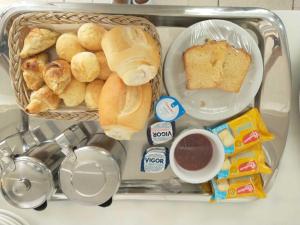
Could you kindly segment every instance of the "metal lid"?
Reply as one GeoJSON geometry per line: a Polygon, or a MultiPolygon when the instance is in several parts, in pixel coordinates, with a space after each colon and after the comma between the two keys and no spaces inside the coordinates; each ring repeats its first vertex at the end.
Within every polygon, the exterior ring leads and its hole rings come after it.
{"type": "Polygon", "coordinates": [[[30,157],[24,156],[20,156],[15,161],[15,170],[7,170],[4,174],[1,179],[1,183],[2,185],[1,190],[4,197],[9,203],[20,208],[35,208],[41,205],[50,197],[54,190],[54,186],[52,174],[50,170],[42,163],[38,160],[30,157]]]}
{"type": "Polygon", "coordinates": [[[62,190],[69,199],[93,205],[99,205],[110,199],[117,190],[120,184],[120,170],[117,163],[108,151],[100,147],[92,146],[85,146],[74,151],[76,157],[75,158],[70,155],[67,156],[62,163],[60,168],[59,175],[60,185],[62,190]]]}

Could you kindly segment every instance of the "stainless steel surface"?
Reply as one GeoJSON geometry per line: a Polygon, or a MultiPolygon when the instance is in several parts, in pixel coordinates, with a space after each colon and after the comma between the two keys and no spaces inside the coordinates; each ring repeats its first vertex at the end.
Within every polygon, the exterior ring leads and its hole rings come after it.
{"type": "MultiPolygon", "coordinates": [[[[257,40],[264,62],[264,78],[260,91],[254,100],[254,105],[259,108],[267,125],[276,136],[275,140],[265,145],[268,161],[274,171],[272,175],[264,176],[265,187],[267,191],[271,188],[278,172],[280,160],[283,153],[286,141],[289,122],[289,116],[291,97],[291,81],[290,62],[286,35],[284,26],[278,16],[268,10],[253,8],[206,8],[185,6],[152,6],[146,5],[137,7],[130,5],[75,4],[73,3],[65,4],[61,3],[39,4],[24,3],[23,5],[10,6],[3,14],[0,23],[0,46],[7,46],[7,36],[9,25],[15,16],[27,12],[55,11],[90,12],[102,14],[115,14],[134,15],[145,17],[157,26],[160,37],[164,55],[167,50],[171,40],[187,27],[195,23],[203,20],[216,18],[229,20],[243,27],[257,40]]],[[[163,184],[166,180],[175,178],[169,168],[161,174],[146,174],[139,171],[140,162],[143,150],[147,145],[145,130],[136,134],[131,142],[123,142],[124,147],[127,149],[127,161],[124,169],[123,180],[134,180],[133,184],[142,180],[151,180],[163,184]]],[[[123,193],[122,185],[120,191],[113,199],[135,199],[158,200],[182,200],[205,201],[209,199],[208,195],[203,193],[199,187],[199,193],[190,193],[184,189],[180,193],[175,193],[162,187],[158,193],[156,188],[148,188],[146,183],[143,189],[139,183],[139,188],[128,188],[123,193]]],[[[62,122],[50,121],[45,121],[34,118],[30,118],[30,126],[41,126],[47,138],[64,129],[73,123],[69,121],[62,122]]],[[[186,127],[200,127],[208,123],[196,121],[186,116],[177,125],[177,132],[186,127]]],[[[1,63],[7,64],[7,49],[0,48],[0,53],[3,57],[1,63]]],[[[53,197],[56,199],[65,199],[65,196],[58,193],[53,197]]],[[[94,131],[98,130],[97,123],[89,123],[94,131]]]]}
{"type": "Polygon", "coordinates": [[[120,141],[116,140],[113,139],[105,135],[103,134],[105,133],[97,133],[91,137],[87,144],[87,146],[96,146],[105,149],[110,153],[113,158],[117,163],[120,169],[122,175],[123,170],[124,170],[126,159],[126,151],[124,146],[120,141]]]}
{"type": "Polygon", "coordinates": [[[23,154],[23,156],[25,156],[39,160],[42,163],[49,169],[53,172],[57,172],[56,171],[60,165],[60,164],[64,158],[64,154],[61,151],[61,147],[56,143],[51,141],[49,142],[45,142],[36,147],[32,148],[28,151],[23,154]]]}
{"type": "Polygon", "coordinates": [[[85,204],[98,205],[106,202],[115,194],[119,187],[121,180],[121,170],[125,160],[125,150],[119,142],[111,139],[102,134],[95,134],[87,144],[88,145],[74,150],[75,157],[69,153],[62,163],[59,172],[59,180],[61,188],[68,198],[85,204]]]}
{"type": "Polygon", "coordinates": [[[43,204],[53,194],[54,190],[54,185],[51,171],[41,162],[31,157],[22,156],[15,159],[15,168],[12,170],[6,170],[4,174],[1,179],[1,190],[2,194],[7,201],[11,204],[17,207],[22,208],[35,208],[43,204]]]}

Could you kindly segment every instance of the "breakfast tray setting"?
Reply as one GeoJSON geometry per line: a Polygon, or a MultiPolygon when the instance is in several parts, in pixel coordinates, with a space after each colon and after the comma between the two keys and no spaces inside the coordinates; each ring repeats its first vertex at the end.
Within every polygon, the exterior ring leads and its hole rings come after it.
{"type": "MultiPolygon", "coordinates": [[[[154,200],[199,201],[208,202],[211,198],[211,192],[207,186],[194,182],[187,182],[182,179],[178,179],[178,174],[168,166],[159,173],[147,173],[141,162],[150,147],[146,129],[157,120],[156,110],[158,106],[157,101],[169,95],[180,101],[185,110],[190,112],[181,117],[173,128],[176,136],[187,129],[194,128],[210,128],[242,115],[246,112],[252,112],[251,108],[257,108],[266,126],[275,138],[270,141],[263,143],[266,164],[271,168],[271,173],[262,175],[263,183],[263,188],[266,193],[272,188],[278,172],[281,158],[284,151],[288,132],[291,95],[291,77],[289,53],[286,34],[284,26],[277,15],[267,10],[258,8],[217,8],[182,6],[142,6],[103,4],[52,3],[18,3],[2,11],[0,24],[1,66],[9,67],[8,74],[1,74],[11,80],[16,95],[17,103],[28,115],[23,114],[23,121],[30,130],[39,129],[43,134],[43,139],[54,140],[64,149],[63,153],[72,160],[73,153],[68,147],[72,142],[70,138],[74,133],[77,138],[84,136],[78,127],[82,127],[90,133],[95,134],[104,133],[98,124],[98,110],[87,110],[81,105],[72,109],[65,107],[33,114],[27,108],[30,101],[30,91],[22,77],[22,61],[20,57],[21,47],[28,31],[26,27],[39,27],[51,29],[61,32],[67,32],[79,28],[82,23],[97,23],[109,29],[117,25],[134,25],[139,26],[158,43],[157,57],[161,58],[161,63],[157,69],[157,76],[149,82],[152,91],[151,104],[151,115],[145,128],[133,135],[130,141],[123,140],[117,143],[126,151],[126,161],[121,150],[117,155],[117,162],[122,171],[122,179],[117,193],[113,196],[113,200],[154,200]],[[251,76],[246,77],[237,98],[232,97],[226,100],[222,95],[206,91],[198,95],[180,95],[182,81],[176,77],[184,69],[175,64],[177,59],[182,57],[182,51],[195,44],[199,44],[198,32],[205,36],[201,43],[215,44],[209,40],[217,33],[226,35],[222,38],[238,44],[237,48],[242,48],[251,53],[254,67],[250,69],[251,76]],[[202,104],[215,104],[224,103],[225,111],[201,111],[202,104]],[[203,26],[211,26],[215,28],[206,33],[201,33],[202,27],[195,27],[200,21],[203,26]],[[205,99],[196,110],[191,109],[191,105],[199,98],[205,99]],[[242,36],[231,35],[225,36],[232,31],[238,32],[242,27],[242,36]],[[262,55],[262,60],[256,60],[258,55],[262,55]],[[174,74],[174,82],[169,81],[174,74]],[[258,46],[257,52],[253,46],[258,46]],[[72,135],[64,132],[71,131],[72,135]],[[259,73],[263,74],[259,80],[259,73]],[[214,27],[214,22],[219,28],[214,27]],[[56,136],[61,133],[65,135],[56,136]],[[253,87],[257,83],[261,84],[253,87]]],[[[51,194],[51,200],[64,200],[68,199],[59,187],[55,187],[55,192],[51,194]]],[[[248,197],[224,200],[238,202],[248,201],[255,198],[248,197]]],[[[170,143],[163,146],[171,151],[172,147],[170,143]]],[[[51,57],[55,57],[56,53],[50,52],[51,57]]],[[[105,137],[97,137],[105,142],[105,137]]],[[[60,183],[62,187],[69,184],[60,183]]],[[[94,144],[94,140],[87,143],[94,144]]],[[[66,167],[70,165],[65,163],[66,167]]]]}

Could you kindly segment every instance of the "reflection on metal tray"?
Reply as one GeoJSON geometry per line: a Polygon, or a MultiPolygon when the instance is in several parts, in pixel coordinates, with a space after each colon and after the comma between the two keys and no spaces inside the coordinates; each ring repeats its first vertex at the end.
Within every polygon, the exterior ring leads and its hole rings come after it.
{"type": "MultiPolygon", "coordinates": [[[[273,170],[273,174],[264,177],[264,186],[267,191],[271,188],[277,173],[281,157],[283,153],[286,141],[289,122],[289,116],[291,96],[291,82],[290,61],[286,36],[283,24],[277,16],[271,12],[263,9],[251,8],[213,8],[165,6],[142,6],[136,7],[129,5],[76,4],[64,4],[60,3],[46,4],[27,4],[12,6],[3,13],[0,26],[1,46],[7,46],[7,35],[10,24],[16,16],[26,12],[62,11],[111,14],[135,15],[147,18],[157,27],[160,37],[164,56],[172,40],[187,27],[199,21],[216,18],[229,20],[245,28],[254,38],[257,42],[263,57],[264,65],[264,77],[260,91],[253,101],[253,105],[259,108],[268,127],[276,136],[275,140],[264,145],[269,163],[273,170]]],[[[123,143],[128,153],[123,179],[119,192],[115,195],[114,199],[179,200],[208,201],[210,196],[198,185],[182,183],[176,179],[170,168],[159,174],[146,174],[139,171],[143,151],[147,144],[145,130],[134,136],[132,141],[123,143]]],[[[50,139],[73,123],[69,121],[47,121],[31,117],[29,121],[30,128],[40,127],[47,135],[46,139],[50,139]]],[[[209,123],[202,121],[198,121],[186,116],[177,124],[177,132],[188,127],[200,127],[209,123]]],[[[7,48],[1,48],[1,64],[7,65],[7,48]]],[[[96,132],[99,128],[96,122],[89,122],[92,131],[96,132]]],[[[66,199],[66,197],[58,191],[52,199],[66,199]]]]}

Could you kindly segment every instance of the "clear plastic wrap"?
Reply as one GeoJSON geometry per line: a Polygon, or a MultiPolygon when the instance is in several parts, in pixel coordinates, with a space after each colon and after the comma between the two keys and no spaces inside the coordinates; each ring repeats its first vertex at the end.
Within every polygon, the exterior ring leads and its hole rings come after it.
{"type": "Polygon", "coordinates": [[[231,22],[223,20],[207,20],[195,24],[184,30],[175,40],[168,50],[164,66],[164,81],[168,94],[178,99],[184,107],[188,114],[197,119],[215,121],[228,118],[238,113],[248,106],[253,100],[259,89],[263,75],[263,65],[261,53],[255,40],[245,29],[231,22]],[[186,80],[182,56],[185,50],[195,45],[199,45],[203,44],[208,40],[226,40],[228,43],[237,48],[242,48],[248,52],[252,57],[252,61],[248,72],[239,92],[235,93],[228,92],[217,89],[208,89],[188,90],[186,87],[186,80]]]}

